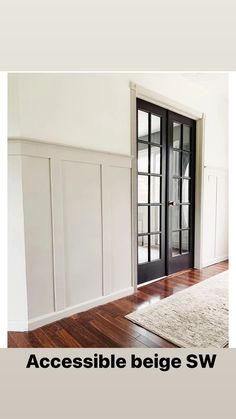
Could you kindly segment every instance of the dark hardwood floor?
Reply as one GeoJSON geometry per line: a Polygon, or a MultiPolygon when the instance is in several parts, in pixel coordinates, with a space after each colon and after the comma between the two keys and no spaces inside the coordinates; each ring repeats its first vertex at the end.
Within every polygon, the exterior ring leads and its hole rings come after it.
{"type": "Polygon", "coordinates": [[[184,289],[210,277],[228,269],[228,262],[225,261],[200,270],[193,269],[172,275],[162,280],[151,283],[140,288],[132,295],[69,317],[29,332],[9,332],[8,337],[8,347],[13,348],[20,348],[33,347],[38,348],[61,347],[92,347],[96,348],[115,347],[139,347],[172,348],[176,346],[141,327],[124,318],[125,315],[135,310],[146,306],[168,296],[184,289]]]}

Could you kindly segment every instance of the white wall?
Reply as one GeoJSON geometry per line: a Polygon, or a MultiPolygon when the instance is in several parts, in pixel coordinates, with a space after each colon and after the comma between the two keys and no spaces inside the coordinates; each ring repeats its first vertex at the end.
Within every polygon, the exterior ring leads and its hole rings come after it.
{"type": "Polygon", "coordinates": [[[130,154],[130,97],[129,82],[132,81],[161,94],[206,114],[205,165],[227,168],[227,88],[228,82],[227,75],[221,74],[201,74],[197,75],[179,74],[9,74],[9,137],[16,136],[39,139],[46,141],[71,145],[97,150],[126,154],[130,154]]]}
{"type": "Polygon", "coordinates": [[[130,110],[128,80],[114,76],[114,78],[110,76],[77,75],[73,74],[69,75],[35,75],[9,75],[9,84],[14,83],[15,87],[9,91],[9,137],[19,135],[23,137],[40,139],[46,141],[87,148],[89,149],[130,154],[130,138],[129,116],[130,110]]]}
{"type": "MultiPolygon", "coordinates": [[[[189,107],[206,114],[204,166],[205,164],[204,189],[203,243],[202,256],[204,266],[227,257],[228,221],[227,207],[228,129],[227,75],[221,74],[163,74],[9,74],[9,137],[34,139],[49,142],[75,146],[93,150],[130,155],[131,149],[131,130],[130,85],[131,81],[189,107]],[[208,170],[213,170],[215,179],[208,177],[208,170]]],[[[107,243],[112,244],[111,260],[103,265],[103,273],[111,278],[106,284],[105,294],[120,288],[120,279],[114,274],[123,257],[122,237],[117,230],[115,197],[112,195],[103,199],[111,200],[113,206],[112,217],[108,210],[104,227],[107,243]],[[114,235],[118,235],[118,241],[114,240],[114,235]]],[[[70,203],[70,182],[72,166],[64,165],[65,192],[68,196],[68,206],[62,211],[70,213],[76,209],[70,203]]],[[[77,272],[78,266],[71,264],[70,259],[67,255],[64,260],[57,260],[58,277],[63,269],[73,269],[77,272]]],[[[108,184],[112,181],[116,187],[116,193],[120,195],[120,186],[117,182],[118,169],[111,171],[108,184]]],[[[73,241],[73,225],[65,225],[66,240],[73,241]]],[[[109,249],[108,245],[101,249],[104,255],[109,249]]],[[[130,242],[124,254],[130,254],[130,242]]],[[[125,224],[124,209],[120,209],[125,224]]],[[[58,304],[59,308],[64,305],[63,299],[58,304]]],[[[58,244],[61,236],[58,232],[58,244]]],[[[127,175],[123,172],[124,181],[127,175]]],[[[73,287],[73,282],[67,287],[73,287]]],[[[99,293],[99,283],[96,288],[99,293]]],[[[54,189],[59,187],[55,184],[54,189]]]]}

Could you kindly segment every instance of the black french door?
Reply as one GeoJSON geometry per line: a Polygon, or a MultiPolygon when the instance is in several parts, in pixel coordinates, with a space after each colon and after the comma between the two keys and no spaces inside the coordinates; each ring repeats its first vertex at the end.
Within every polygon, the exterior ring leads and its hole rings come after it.
{"type": "Polygon", "coordinates": [[[166,210],[165,212],[166,188],[166,142],[167,128],[166,124],[167,118],[167,111],[148,102],[138,99],[137,102],[137,156],[138,178],[138,280],[139,284],[165,275],[165,255],[166,239],[165,230],[166,210]]]}
{"type": "Polygon", "coordinates": [[[138,192],[137,224],[138,234],[138,285],[193,266],[194,262],[194,206],[195,184],[195,121],[145,101],[137,98],[137,148],[138,192]]]}

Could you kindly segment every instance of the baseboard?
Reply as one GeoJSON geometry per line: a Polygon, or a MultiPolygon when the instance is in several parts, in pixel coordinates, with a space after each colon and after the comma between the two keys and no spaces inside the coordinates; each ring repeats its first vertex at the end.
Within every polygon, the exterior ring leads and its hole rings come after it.
{"type": "Polygon", "coordinates": [[[149,284],[160,281],[161,280],[162,280],[168,276],[162,276],[162,277],[148,281],[137,285],[137,287],[138,289],[149,284]]]}
{"type": "Polygon", "coordinates": [[[74,306],[68,307],[63,310],[51,313],[35,318],[29,320],[28,324],[24,323],[12,322],[9,323],[9,331],[29,331],[56,321],[61,319],[86,310],[115,300],[129,295],[133,293],[135,288],[130,287],[125,289],[115,292],[106,296],[100,297],[74,306]]]}
{"type": "Polygon", "coordinates": [[[223,255],[225,256],[216,257],[218,258],[213,258],[209,260],[203,262],[203,266],[202,266],[203,268],[217,263],[222,262],[228,259],[228,255],[223,255]]]}

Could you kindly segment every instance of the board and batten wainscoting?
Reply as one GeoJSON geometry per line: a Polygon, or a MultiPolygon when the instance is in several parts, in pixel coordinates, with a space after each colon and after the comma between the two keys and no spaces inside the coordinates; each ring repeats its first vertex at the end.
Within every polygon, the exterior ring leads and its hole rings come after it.
{"type": "Polygon", "coordinates": [[[228,237],[226,233],[228,230],[228,219],[227,215],[228,211],[228,173],[226,169],[223,168],[204,166],[204,196],[203,203],[204,201],[203,212],[203,248],[202,252],[203,258],[203,267],[207,266],[226,260],[228,257],[228,237]]]}
{"type": "Polygon", "coordinates": [[[133,290],[131,266],[131,156],[99,152],[43,142],[21,139],[9,139],[9,146],[9,313],[9,330],[27,331],[106,302],[131,294],[133,290]]]}

